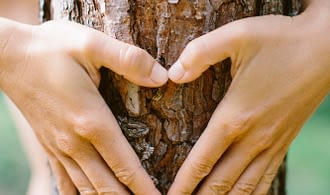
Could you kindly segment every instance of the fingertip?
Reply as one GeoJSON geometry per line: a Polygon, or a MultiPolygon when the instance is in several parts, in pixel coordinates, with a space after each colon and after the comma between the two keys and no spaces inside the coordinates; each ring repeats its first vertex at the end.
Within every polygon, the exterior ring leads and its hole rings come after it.
{"type": "Polygon", "coordinates": [[[176,186],[175,184],[176,184],[174,180],[174,184],[173,182],[169,189],[167,195],[176,195],[179,193],[176,193],[176,188],[175,190],[176,186]]]}
{"type": "Polygon", "coordinates": [[[164,84],[168,81],[168,77],[167,70],[158,63],[157,62],[153,65],[151,73],[150,78],[155,84],[155,85],[159,86],[164,84]]]}
{"type": "Polygon", "coordinates": [[[168,76],[170,80],[174,81],[172,82],[180,83],[180,82],[184,76],[186,72],[181,62],[179,61],[181,60],[177,60],[171,67],[168,72],[168,76]]]}
{"type": "Polygon", "coordinates": [[[52,171],[51,179],[53,180],[55,179],[56,190],[58,191],[60,195],[64,194],[67,195],[73,195],[77,194],[77,190],[73,182],[67,172],[63,166],[55,157],[51,155],[52,156],[48,156],[49,163],[52,171]]]}
{"type": "Polygon", "coordinates": [[[173,183],[168,192],[167,195],[188,195],[192,194],[194,190],[189,188],[182,188],[181,186],[181,189],[179,185],[178,187],[174,184],[176,183],[173,183]]]}

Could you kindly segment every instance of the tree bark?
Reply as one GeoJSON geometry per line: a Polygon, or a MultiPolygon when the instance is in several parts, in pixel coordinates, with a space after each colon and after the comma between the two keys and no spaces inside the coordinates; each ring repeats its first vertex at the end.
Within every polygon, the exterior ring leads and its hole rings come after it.
{"type": "MultiPolygon", "coordinates": [[[[156,89],[150,89],[137,86],[108,70],[103,69],[100,91],[117,119],[125,135],[140,158],[143,165],[150,175],[161,192],[165,194],[170,186],[178,169],[205,128],[212,113],[223,97],[231,82],[230,69],[231,63],[229,59],[212,67],[197,80],[188,84],[179,85],[169,82],[164,86],[156,89]]],[[[180,0],[176,3],[170,3],[166,0],[59,0],[55,1],[47,0],[40,0],[42,21],[53,19],[58,19],[75,21],[104,32],[108,35],[131,44],[135,44],[147,51],[165,67],[169,68],[176,60],[187,43],[195,38],[213,30],[231,21],[246,17],[271,14],[295,15],[299,13],[300,7],[300,0],[180,0]]],[[[285,162],[281,167],[270,191],[269,195],[285,195],[285,162]]]]}

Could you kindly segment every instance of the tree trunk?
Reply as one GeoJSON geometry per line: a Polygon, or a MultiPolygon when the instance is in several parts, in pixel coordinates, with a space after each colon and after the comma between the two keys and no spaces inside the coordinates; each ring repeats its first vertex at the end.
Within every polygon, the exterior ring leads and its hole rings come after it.
{"type": "MultiPolygon", "coordinates": [[[[123,132],[140,158],[143,165],[153,179],[160,191],[165,194],[170,186],[180,166],[206,126],[212,113],[224,95],[231,82],[230,69],[231,63],[229,59],[212,67],[197,80],[188,84],[179,85],[169,82],[164,86],[156,89],[150,89],[137,86],[108,70],[102,69],[102,81],[100,87],[100,91],[114,114],[118,120],[123,132]]],[[[72,20],[104,32],[108,35],[131,44],[135,44],[147,51],[165,67],[169,68],[175,61],[185,46],[189,41],[229,22],[245,17],[270,14],[296,15],[300,10],[300,0],[180,0],[176,3],[170,3],[166,0],[59,0],[55,1],[47,0],[41,0],[41,16],[44,21],[52,19],[72,20]]],[[[275,181],[269,195],[285,195],[285,164],[283,164],[275,181]]]]}

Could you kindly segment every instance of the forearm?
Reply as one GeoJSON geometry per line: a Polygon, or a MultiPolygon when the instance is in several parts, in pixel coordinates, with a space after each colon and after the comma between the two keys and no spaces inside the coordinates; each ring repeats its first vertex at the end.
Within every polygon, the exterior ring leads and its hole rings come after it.
{"type": "Polygon", "coordinates": [[[330,31],[330,0],[304,0],[304,12],[298,17],[299,25],[303,28],[300,28],[301,34],[305,34],[306,36],[303,41],[311,45],[317,45],[314,47],[319,55],[316,56],[316,60],[324,60],[324,66],[321,68],[324,73],[324,77],[327,79],[328,83],[327,84],[330,91],[330,88],[330,45],[330,39],[329,35],[330,31]]]}
{"type": "Polygon", "coordinates": [[[307,22],[314,21],[312,20],[317,21],[329,30],[330,30],[330,1],[328,0],[304,0],[303,3],[303,13],[301,14],[307,22]]]}
{"type": "Polygon", "coordinates": [[[329,9],[330,5],[330,1],[326,0],[302,0],[302,4],[303,10],[309,9],[315,6],[319,6],[328,7],[329,9]]]}
{"type": "Polygon", "coordinates": [[[3,18],[0,17],[0,89],[3,89],[4,84],[12,74],[18,68],[20,64],[25,64],[21,61],[25,58],[25,53],[28,46],[28,42],[31,40],[32,30],[31,26],[3,18]]]}
{"type": "Polygon", "coordinates": [[[5,52],[6,52],[9,42],[9,38],[12,30],[13,31],[15,27],[9,20],[0,17],[0,73],[1,79],[3,76],[4,68],[6,56],[5,52]]]}

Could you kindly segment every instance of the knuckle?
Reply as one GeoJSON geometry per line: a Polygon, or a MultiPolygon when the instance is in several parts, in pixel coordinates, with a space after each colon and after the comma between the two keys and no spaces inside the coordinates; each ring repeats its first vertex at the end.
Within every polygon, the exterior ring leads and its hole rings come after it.
{"type": "Polygon", "coordinates": [[[239,21],[238,20],[234,26],[234,29],[231,37],[233,45],[239,46],[243,48],[251,47],[251,44],[258,45],[256,44],[260,43],[260,36],[261,36],[260,32],[259,27],[257,27],[253,20],[249,19],[244,19],[246,20],[239,21]]]}
{"type": "Polygon", "coordinates": [[[102,191],[98,190],[99,191],[98,194],[101,195],[120,195],[119,191],[115,190],[116,189],[112,189],[110,190],[106,190],[108,191],[100,190],[102,191]]]}
{"type": "Polygon", "coordinates": [[[252,125],[251,124],[251,117],[250,115],[238,114],[233,115],[235,116],[230,116],[230,115],[224,118],[224,120],[219,123],[211,123],[217,126],[211,128],[217,129],[224,132],[222,132],[222,133],[225,138],[226,136],[226,139],[231,140],[240,139],[241,136],[244,135],[245,132],[249,130],[252,125]]]}
{"type": "Polygon", "coordinates": [[[95,43],[95,37],[92,33],[91,31],[87,31],[89,32],[85,32],[80,40],[81,40],[79,45],[79,49],[85,53],[85,54],[89,54],[90,51],[94,49],[96,44],[95,43]]]}
{"type": "Polygon", "coordinates": [[[272,143],[270,140],[265,137],[261,136],[263,137],[261,137],[258,139],[257,139],[258,141],[255,146],[257,147],[255,148],[259,151],[267,150],[267,149],[271,147],[272,143]]]}
{"type": "Polygon", "coordinates": [[[115,191],[110,191],[112,192],[102,192],[98,194],[100,195],[120,195],[120,193],[115,191]]]}
{"type": "Polygon", "coordinates": [[[76,153],[78,149],[75,145],[75,139],[68,135],[62,134],[57,136],[56,143],[60,151],[64,152],[66,154],[71,155],[76,153]]]}
{"type": "Polygon", "coordinates": [[[135,168],[135,169],[127,167],[123,168],[122,168],[116,171],[114,171],[116,176],[119,180],[120,181],[124,184],[129,187],[133,185],[136,180],[136,177],[138,170],[143,168],[141,167],[135,168]]]}
{"type": "Polygon", "coordinates": [[[180,195],[191,195],[192,193],[192,192],[188,190],[187,192],[187,189],[180,189],[179,192],[180,195]]]}
{"type": "Polygon", "coordinates": [[[219,125],[218,125],[217,129],[218,129],[223,132],[222,133],[225,138],[229,140],[234,140],[240,137],[240,135],[244,133],[244,129],[247,127],[244,127],[244,123],[243,121],[235,120],[225,120],[227,121],[223,122],[219,125]]]}
{"type": "Polygon", "coordinates": [[[87,117],[91,115],[85,115],[87,116],[82,116],[76,117],[72,120],[74,124],[73,126],[74,131],[80,136],[86,139],[91,140],[96,140],[99,135],[102,134],[100,126],[98,120],[95,120],[93,116],[91,117],[87,117]]]}
{"type": "Polygon", "coordinates": [[[274,134],[274,130],[273,130],[270,128],[266,128],[263,130],[259,129],[256,136],[256,140],[258,140],[258,141],[255,145],[258,151],[261,151],[269,149],[273,145],[275,140],[276,140],[276,134],[274,134]]]}
{"type": "Polygon", "coordinates": [[[271,185],[277,173],[275,172],[267,172],[263,175],[262,182],[262,183],[267,185],[271,185]]]}
{"type": "Polygon", "coordinates": [[[234,29],[236,30],[232,31],[236,33],[233,33],[233,40],[238,42],[243,43],[246,41],[249,42],[247,41],[251,40],[253,34],[255,34],[252,32],[256,30],[253,28],[251,28],[251,25],[249,21],[247,20],[244,21],[237,21],[237,25],[235,25],[236,28],[234,29]]]}
{"type": "Polygon", "coordinates": [[[207,186],[208,188],[209,193],[207,194],[214,195],[218,195],[227,194],[232,188],[232,183],[228,181],[224,181],[220,182],[212,182],[207,186]]]}
{"type": "Polygon", "coordinates": [[[94,190],[81,190],[80,193],[82,195],[97,195],[98,193],[94,190]]]}
{"type": "Polygon", "coordinates": [[[237,137],[238,137],[240,133],[239,133],[241,129],[241,125],[235,124],[228,121],[222,123],[221,124],[219,129],[223,131],[224,131],[224,137],[229,140],[233,140],[237,137]]]}
{"type": "Polygon", "coordinates": [[[143,68],[138,66],[141,64],[145,65],[146,56],[148,56],[146,51],[134,46],[128,46],[127,48],[123,48],[125,49],[119,53],[121,53],[120,58],[120,65],[119,63],[120,69],[120,73],[124,75],[126,75],[130,73],[136,73],[137,71],[146,70],[143,68]]]}
{"type": "Polygon", "coordinates": [[[96,187],[96,191],[97,191],[99,195],[120,195],[125,194],[125,195],[127,194],[126,189],[124,189],[116,185],[112,184],[109,185],[96,187]]]}
{"type": "Polygon", "coordinates": [[[191,167],[192,165],[191,174],[193,178],[201,179],[208,175],[211,171],[213,167],[211,161],[212,160],[207,160],[207,158],[203,158],[203,159],[198,161],[192,162],[191,167]]]}
{"type": "Polygon", "coordinates": [[[233,189],[235,192],[235,194],[242,195],[247,195],[251,194],[254,190],[255,189],[255,185],[254,185],[250,183],[242,183],[238,182],[237,184],[236,182],[234,189],[233,189]]]}
{"type": "Polygon", "coordinates": [[[197,38],[188,43],[184,51],[184,54],[186,54],[186,56],[182,56],[183,62],[185,66],[186,64],[185,60],[188,60],[195,61],[200,58],[202,50],[200,49],[202,48],[206,49],[205,48],[207,44],[205,44],[204,40],[202,37],[198,37],[200,38],[197,38]]]}

